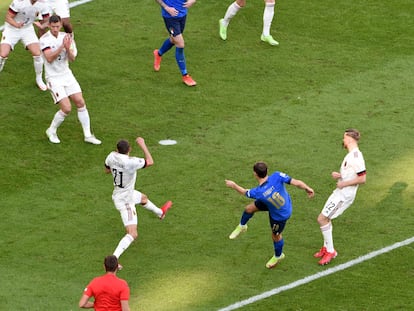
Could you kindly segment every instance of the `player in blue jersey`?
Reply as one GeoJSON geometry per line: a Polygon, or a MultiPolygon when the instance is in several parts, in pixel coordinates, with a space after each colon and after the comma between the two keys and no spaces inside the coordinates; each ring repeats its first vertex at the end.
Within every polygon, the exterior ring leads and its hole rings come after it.
{"type": "Polygon", "coordinates": [[[165,25],[169,33],[169,37],[164,41],[160,48],[153,51],[154,59],[154,70],[159,72],[162,55],[169,51],[174,46],[176,47],[175,54],[176,61],[182,75],[182,81],[188,86],[195,86],[196,82],[192,78],[187,71],[184,49],[185,44],[183,34],[186,23],[187,11],[197,0],[155,0],[161,7],[161,14],[164,20],[165,25]]]}
{"type": "Polygon", "coordinates": [[[259,184],[260,185],[252,189],[246,189],[240,186],[232,180],[225,180],[226,186],[232,188],[242,195],[256,200],[246,206],[241,218],[240,223],[228,238],[234,239],[247,230],[247,223],[254,213],[260,211],[267,211],[269,215],[270,226],[272,231],[272,236],[274,247],[274,256],[266,263],[266,267],[270,269],[275,267],[285,256],[282,251],[284,243],[282,233],[287,221],[291,217],[292,209],[291,198],[284,185],[289,184],[305,190],[311,199],[314,195],[314,190],[302,181],[293,178],[284,173],[276,171],[269,176],[267,164],[263,162],[257,162],[253,167],[253,173],[259,184]]]}

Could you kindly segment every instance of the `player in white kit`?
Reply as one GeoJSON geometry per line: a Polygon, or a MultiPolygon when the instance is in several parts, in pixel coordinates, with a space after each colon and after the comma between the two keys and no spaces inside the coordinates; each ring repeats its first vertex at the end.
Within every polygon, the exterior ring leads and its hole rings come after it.
{"type": "Polygon", "coordinates": [[[172,205],[172,201],[167,201],[160,209],[148,199],[147,195],[134,189],[138,170],[154,165],[152,156],[147,147],[143,138],[139,137],[135,139],[137,144],[144,153],[144,158],[134,157],[130,156],[131,148],[130,144],[125,140],[118,141],[116,151],[112,151],[107,157],[105,161],[105,173],[112,173],[114,188],[112,198],[116,208],[120,213],[124,225],[126,230],[126,235],[120,241],[113,254],[118,258],[130,245],[138,236],[137,227],[138,219],[135,205],[140,204],[146,209],[153,212],[162,220],[172,205]]]}
{"type": "Polygon", "coordinates": [[[42,78],[43,70],[43,62],[39,45],[39,40],[37,36],[33,24],[40,14],[43,18],[42,24],[49,16],[49,9],[43,2],[35,0],[14,0],[10,5],[7,13],[6,14],[4,30],[2,36],[0,46],[0,72],[2,71],[8,56],[20,40],[31,53],[33,57],[34,67],[36,78],[36,83],[42,91],[46,91],[47,87],[42,78]]]}
{"type": "Polygon", "coordinates": [[[324,242],[323,246],[318,252],[314,254],[314,258],[321,258],[319,262],[320,266],[327,264],[338,255],[334,248],[332,232],[332,220],[341,215],[353,202],[356,196],[359,184],[364,184],[366,181],[366,171],[365,162],[362,154],[358,147],[358,142],[360,138],[360,134],[358,130],[354,129],[347,129],[344,134],[343,139],[343,145],[348,151],[341,165],[340,172],[332,172],[332,177],[337,181],[336,188],[326,202],[322,210],[317,219],[323,236],[324,242]]]}
{"type": "Polygon", "coordinates": [[[91,133],[90,124],[90,118],[80,86],[69,67],[69,61],[74,61],[77,54],[77,50],[71,35],[60,31],[62,25],[60,16],[52,15],[49,20],[49,26],[50,30],[40,38],[40,45],[45,62],[45,73],[47,84],[55,103],[60,105],[59,111],[55,114],[50,126],[45,132],[51,142],[57,144],[60,140],[57,135],[57,130],[71,111],[71,99],[77,107],[77,114],[83,130],[85,142],[97,145],[102,143],[91,133]]]}
{"type": "Polygon", "coordinates": [[[49,6],[51,11],[55,14],[61,17],[63,27],[66,33],[68,33],[72,34],[73,32],[73,28],[70,19],[70,12],[69,1],[67,0],[46,0],[49,6]]]}

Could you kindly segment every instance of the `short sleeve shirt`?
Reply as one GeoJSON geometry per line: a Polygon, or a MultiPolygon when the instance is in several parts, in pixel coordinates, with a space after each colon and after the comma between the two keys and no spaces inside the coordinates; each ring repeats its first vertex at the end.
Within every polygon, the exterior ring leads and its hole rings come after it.
{"type": "Polygon", "coordinates": [[[105,166],[110,168],[113,178],[114,189],[113,194],[115,196],[121,193],[130,192],[134,190],[136,179],[137,174],[137,170],[141,169],[145,167],[146,163],[145,159],[137,157],[133,157],[113,151],[107,157],[105,161],[105,166]]]}
{"type": "Polygon", "coordinates": [[[102,276],[94,278],[87,286],[83,293],[89,297],[95,297],[94,308],[95,311],[103,311],[107,310],[116,311],[122,311],[120,300],[129,300],[130,292],[128,285],[126,281],[117,277],[116,275],[108,273],[102,276]]]}
{"type": "Polygon", "coordinates": [[[249,198],[255,199],[266,205],[272,219],[280,221],[284,221],[290,218],[292,211],[292,207],[291,200],[290,196],[285,187],[285,184],[290,184],[291,177],[284,173],[280,172],[275,172],[269,176],[267,181],[261,185],[252,189],[250,189],[246,192],[246,196],[249,198]]]}
{"type": "MultiPolygon", "coordinates": [[[[174,17],[177,18],[178,18],[186,16],[187,14],[188,9],[184,7],[184,2],[185,4],[186,0],[164,0],[164,2],[167,6],[175,8],[178,12],[178,15],[174,17]]],[[[162,16],[167,18],[171,18],[172,17],[163,7],[162,9],[162,16]]]]}
{"type": "MultiPolygon", "coordinates": [[[[342,181],[346,181],[351,180],[355,178],[360,175],[366,174],[366,170],[365,163],[363,155],[359,149],[360,148],[355,148],[349,152],[345,157],[341,165],[340,172],[342,181]]],[[[340,192],[346,197],[355,197],[359,185],[354,185],[346,187],[334,190],[340,192]]]]}
{"type": "MultiPolygon", "coordinates": [[[[72,71],[69,67],[69,62],[67,50],[63,49],[57,58],[51,63],[47,62],[47,60],[44,61],[45,70],[45,74],[47,79],[51,77],[60,76],[70,73],[71,75],[72,71]]],[[[54,51],[60,47],[63,43],[63,40],[66,34],[66,33],[60,31],[57,37],[56,37],[49,31],[43,35],[39,40],[40,44],[40,48],[42,52],[48,49],[54,51]]]]}
{"type": "Polygon", "coordinates": [[[50,11],[46,3],[42,1],[38,1],[32,4],[30,0],[14,0],[9,7],[9,11],[10,11],[16,14],[14,20],[19,23],[24,22],[24,27],[28,27],[32,25],[34,21],[38,18],[39,14],[44,17],[48,16],[50,11]]]}

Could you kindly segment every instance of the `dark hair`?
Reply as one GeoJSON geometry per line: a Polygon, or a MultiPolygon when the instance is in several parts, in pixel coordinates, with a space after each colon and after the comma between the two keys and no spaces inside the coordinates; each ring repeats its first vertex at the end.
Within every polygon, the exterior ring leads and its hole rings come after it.
{"type": "Polygon", "coordinates": [[[118,268],[118,260],[116,256],[114,255],[110,255],[104,258],[104,264],[106,272],[116,272],[118,268]]]}
{"type": "Polygon", "coordinates": [[[130,150],[130,146],[128,141],[126,140],[119,140],[117,144],[117,149],[119,153],[124,154],[128,154],[128,153],[130,150]]]}
{"type": "Polygon", "coordinates": [[[51,15],[49,19],[49,23],[57,23],[59,22],[60,24],[61,20],[61,17],[58,15],[55,14],[51,15]]]}
{"type": "Polygon", "coordinates": [[[266,163],[262,162],[258,162],[254,164],[253,169],[255,173],[256,173],[259,178],[263,178],[267,176],[268,172],[268,168],[266,163]]]}
{"type": "Polygon", "coordinates": [[[359,131],[358,130],[353,128],[348,128],[350,129],[346,129],[345,132],[346,135],[353,138],[354,140],[359,141],[360,137],[361,136],[359,131]]]}

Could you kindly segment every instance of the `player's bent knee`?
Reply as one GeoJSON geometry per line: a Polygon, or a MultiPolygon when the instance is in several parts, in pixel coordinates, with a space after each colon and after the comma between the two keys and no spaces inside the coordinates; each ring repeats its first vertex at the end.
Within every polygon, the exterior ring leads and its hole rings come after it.
{"type": "Polygon", "coordinates": [[[326,224],[330,221],[329,218],[328,218],[322,214],[319,214],[317,218],[317,221],[321,226],[326,224]]]}

